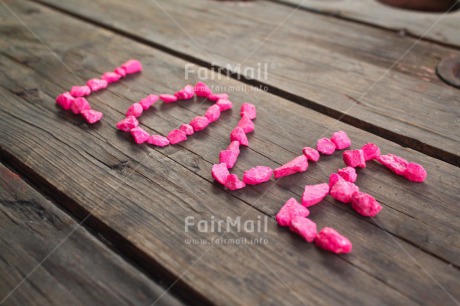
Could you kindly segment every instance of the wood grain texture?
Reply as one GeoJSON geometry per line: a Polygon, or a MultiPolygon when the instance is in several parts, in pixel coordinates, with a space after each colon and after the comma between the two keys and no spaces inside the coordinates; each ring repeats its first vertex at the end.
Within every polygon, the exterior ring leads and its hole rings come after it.
{"type": "Polygon", "coordinates": [[[416,37],[420,37],[442,43],[451,45],[456,47],[460,47],[460,35],[458,35],[458,30],[460,26],[460,11],[453,11],[446,14],[434,12],[426,12],[407,10],[397,8],[383,4],[375,0],[370,1],[366,0],[341,0],[337,1],[293,0],[273,0],[276,2],[283,3],[313,11],[351,20],[362,22],[392,30],[405,32],[416,37]]]}
{"type": "MultiPolygon", "coordinates": [[[[459,298],[458,243],[458,168],[393,143],[267,93],[242,91],[231,93],[236,109],[222,116],[220,121],[181,145],[160,149],[133,145],[131,137],[115,130],[114,124],[120,120],[129,105],[149,93],[171,92],[184,85],[184,61],[111,33],[32,4],[18,2],[11,6],[18,15],[57,55],[77,76],[73,74],[7,12],[2,12],[1,70],[0,99],[6,104],[0,111],[0,143],[2,156],[16,162],[18,168],[66,200],[61,204],[81,219],[92,213],[89,225],[102,233],[123,252],[146,268],[162,269],[178,277],[182,294],[196,294],[195,304],[320,304],[433,304],[454,305],[459,298]],[[188,216],[208,220],[213,217],[219,220],[241,216],[243,220],[257,220],[258,216],[273,216],[289,197],[300,197],[304,184],[325,181],[331,171],[343,166],[339,153],[326,158],[303,174],[230,193],[213,183],[210,174],[211,165],[217,161],[218,151],[228,145],[228,134],[237,121],[239,107],[243,101],[255,102],[259,111],[255,134],[250,136],[251,148],[243,151],[235,171],[239,174],[250,166],[262,165],[277,166],[300,154],[300,148],[337,129],[346,129],[357,147],[368,141],[378,142],[384,152],[391,152],[423,164],[430,175],[425,184],[413,184],[393,175],[374,162],[361,172],[358,186],[377,197],[384,206],[383,213],[373,220],[358,217],[351,209],[330,199],[312,209],[312,218],[321,226],[333,226],[350,238],[354,244],[354,252],[346,256],[334,256],[303,242],[270,219],[268,232],[262,235],[270,242],[266,245],[187,245],[183,240],[190,238],[210,240],[222,236],[217,233],[202,233],[195,229],[188,233],[184,232],[184,219],[188,216]],[[101,124],[89,126],[76,117],[55,107],[54,96],[78,82],[96,76],[131,57],[139,58],[146,68],[142,74],[127,79],[89,98],[94,108],[105,112],[101,124]]],[[[160,104],[141,120],[146,129],[164,133],[204,111],[207,103],[180,102],[178,106],[160,104]]],[[[244,84],[223,77],[209,84],[241,88],[244,84]]],[[[241,232],[225,234],[225,238],[260,238],[258,233],[241,232]]]]}
{"type": "Polygon", "coordinates": [[[271,92],[408,147],[460,166],[460,139],[457,131],[460,126],[460,97],[458,89],[448,86],[436,76],[435,67],[441,59],[460,54],[454,50],[382,30],[273,3],[263,1],[239,3],[202,0],[193,0],[185,2],[178,0],[140,0],[134,5],[122,0],[108,1],[68,1],[40,0],[48,4],[97,24],[114,30],[199,64],[226,68],[236,74],[240,66],[240,76],[251,78],[250,69],[268,64],[267,77],[255,75],[248,83],[266,85],[271,92]]]}
{"type": "Polygon", "coordinates": [[[158,305],[183,305],[168,294],[161,296],[164,290],[97,240],[74,220],[57,208],[10,170],[0,163],[0,250],[0,300],[3,305],[149,305],[158,299],[158,305]]]}

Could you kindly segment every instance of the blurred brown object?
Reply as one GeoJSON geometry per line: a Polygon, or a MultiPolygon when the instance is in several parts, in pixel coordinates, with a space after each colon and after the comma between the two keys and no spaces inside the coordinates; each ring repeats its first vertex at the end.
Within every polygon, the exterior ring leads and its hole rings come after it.
{"type": "Polygon", "coordinates": [[[420,11],[443,12],[448,10],[453,7],[457,0],[376,0],[378,1],[387,5],[388,5],[400,8],[420,11]]]}

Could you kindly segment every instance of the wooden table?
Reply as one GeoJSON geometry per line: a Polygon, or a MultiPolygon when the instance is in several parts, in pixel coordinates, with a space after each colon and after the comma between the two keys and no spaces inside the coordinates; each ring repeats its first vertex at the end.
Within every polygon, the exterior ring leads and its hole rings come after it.
{"type": "MultiPolygon", "coordinates": [[[[458,305],[460,300],[460,184],[460,90],[441,81],[434,70],[441,59],[460,55],[460,12],[441,14],[408,12],[366,1],[331,2],[282,0],[278,1],[226,2],[208,0],[68,1],[51,0],[29,1],[2,0],[0,7],[0,163],[0,305],[184,305],[458,305]],[[278,167],[301,153],[302,146],[314,146],[317,139],[344,129],[352,139],[352,149],[375,141],[384,153],[392,153],[423,165],[429,174],[425,183],[413,183],[395,175],[377,162],[368,162],[367,168],[358,170],[358,186],[378,199],[384,208],[376,218],[367,218],[329,197],[311,209],[311,218],[321,227],[332,226],[353,241],[353,252],[344,256],[327,253],[276,224],[274,217],[287,198],[300,198],[305,185],[328,181],[329,174],[344,166],[340,151],[311,164],[307,172],[230,192],[213,181],[210,171],[239,117],[239,108],[244,101],[257,105],[256,131],[249,136],[250,147],[243,150],[233,172],[241,176],[245,169],[259,165],[278,167]],[[151,93],[171,93],[200,79],[196,72],[184,80],[185,70],[205,72],[209,85],[238,90],[229,93],[235,109],[222,115],[220,120],[181,144],[160,149],[147,145],[135,145],[129,135],[114,128],[130,104],[151,93]],[[141,60],[145,70],[87,98],[94,108],[105,113],[102,122],[92,125],[56,106],[54,99],[58,94],[116,67],[131,57],[141,60]],[[267,231],[201,232],[195,225],[186,231],[186,219],[210,221],[239,218],[243,221],[267,220],[267,231]],[[210,243],[217,238],[267,241],[259,244],[210,243]],[[261,66],[264,73],[253,77],[243,68],[261,66]]],[[[209,103],[198,99],[166,106],[160,103],[140,119],[143,127],[150,132],[165,133],[205,111],[209,103]]]]}

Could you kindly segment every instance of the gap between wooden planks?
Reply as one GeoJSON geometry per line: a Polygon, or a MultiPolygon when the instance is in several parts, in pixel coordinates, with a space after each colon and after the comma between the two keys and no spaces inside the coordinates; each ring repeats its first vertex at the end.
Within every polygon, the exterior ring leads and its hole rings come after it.
{"type": "MultiPolygon", "coordinates": [[[[395,142],[456,165],[460,165],[460,139],[455,130],[459,128],[460,106],[459,91],[439,80],[434,69],[442,58],[459,55],[458,51],[378,29],[300,10],[293,12],[293,8],[270,2],[253,2],[241,3],[200,0],[190,0],[185,3],[179,0],[158,1],[142,0],[135,5],[119,0],[109,1],[70,1],[40,0],[41,3],[155,47],[159,47],[167,52],[206,67],[232,68],[241,63],[243,67],[253,67],[265,63],[277,65],[275,69],[269,69],[268,78],[246,80],[250,85],[267,85],[270,92],[395,142]]],[[[244,80],[248,76],[233,74],[244,80]]]]}
{"type": "MultiPolygon", "coordinates": [[[[178,276],[202,253],[204,246],[184,247],[183,218],[191,213],[198,217],[239,215],[247,208],[247,201],[259,210],[250,209],[248,216],[253,218],[261,211],[272,216],[289,196],[299,196],[303,182],[324,180],[332,169],[343,165],[338,154],[315,166],[307,173],[279,182],[287,186],[274,187],[261,204],[253,202],[270,184],[231,194],[223,193],[221,188],[211,184],[209,159],[217,159],[218,151],[227,144],[228,133],[235,124],[237,114],[221,118],[223,122],[179,147],[156,150],[143,146],[134,146],[129,135],[115,132],[113,125],[132,102],[149,92],[169,92],[183,85],[182,73],[185,62],[121,38],[108,32],[65,18],[46,9],[40,9],[28,18],[22,15],[28,23],[46,24],[39,33],[84,80],[125,60],[127,56],[146,57],[143,61],[148,69],[140,76],[124,82],[89,99],[106,113],[105,124],[88,129],[78,118],[58,110],[53,103],[54,95],[75,83],[75,79],[41,46],[19,25],[6,24],[16,35],[0,46],[5,56],[1,63],[9,73],[2,83],[2,93],[17,103],[1,111],[7,133],[1,137],[3,151],[19,158],[18,163],[22,168],[30,168],[34,175],[75,201],[79,207],[70,207],[79,218],[114,191],[109,203],[102,202],[104,210],[95,212],[94,217],[106,226],[105,230],[122,236],[117,243],[132,256],[146,264],[155,260],[178,276]],[[73,41],[78,33],[88,33],[84,41],[73,41]],[[128,174],[137,165],[133,181],[125,181],[128,174]],[[113,47],[118,51],[110,58],[104,57],[113,47]],[[57,23],[67,25],[58,30],[57,23]],[[122,244],[133,243],[129,248],[122,244]]],[[[441,243],[449,253],[448,241],[458,232],[455,226],[457,196],[454,192],[458,175],[456,168],[340,123],[357,143],[374,140],[387,150],[400,155],[410,154],[413,160],[424,164],[432,176],[432,185],[414,185],[394,177],[381,167],[361,173],[366,180],[357,184],[377,194],[376,181],[387,182],[382,194],[387,194],[388,204],[384,202],[386,213],[378,222],[402,231],[404,239],[389,236],[386,232],[355,215],[352,211],[331,201],[317,208],[315,215],[320,225],[335,224],[355,242],[355,253],[348,257],[335,257],[303,243],[271,222],[269,236],[271,244],[255,249],[233,250],[224,246],[213,248],[205,259],[208,264],[199,262],[188,271],[183,281],[190,288],[206,294],[212,301],[225,303],[238,302],[283,301],[280,296],[258,294],[264,287],[280,293],[280,282],[267,267],[275,269],[277,277],[285,283],[282,293],[290,288],[302,297],[315,295],[318,303],[337,302],[344,295],[348,301],[407,299],[416,302],[422,300],[451,302],[442,289],[433,285],[432,280],[410,258],[401,258],[403,250],[397,248],[396,241],[418,259],[430,273],[451,291],[455,286],[458,270],[408,244],[403,240],[426,239],[428,234],[435,235],[423,248],[433,248],[430,243],[441,243]],[[406,219],[390,206],[396,204],[424,222],[417,223],[411,216],[406,219]],[[321,285],[329,279],[332,292],[321,292],[321,285]],[[426,221],[442,228],[442,234],[427,226],[426,221]],[[434,202],[448,212],[434,210],[430,202],[434,202]],[[397,192],[402,192],[407,200],[401,204],[397,192]],[[364,290],[359,292],[349,292],[350,286],[364,290]],[[338,274],[340,279],[347,282],[347,286],[337,281],[338,274]],[[264,261],[259,262],[253,252],[264,261]]],[[[312,142],[333,120],[268,94],[256,93],[256,103],[263,114],[258,117],[250,155],[241,158],[241,169],[250,164],[280,164],[300,153],[299,142],[312,142]],[[277,123],[280,129],[270,129],[273,113],[288,119],[277,123]]],[[[163,106],[153,122],[145,121],[148,127],[166,131],[194,115],[183,102],[183,107],[163,106]]],[[[237,108],[247,97],[243,92],[234,95],[237,108]]],[[[15,9],[24,14],[31,8],[18,3],[15,9]]],[[[294,303],[299,303],[295,296],[283,297],[294,303]]],[[[230,80],[223,80],[227,84],[242,85],[230,80]]],[[[453,248],[451,255],[459,253],[453,248]]]]}

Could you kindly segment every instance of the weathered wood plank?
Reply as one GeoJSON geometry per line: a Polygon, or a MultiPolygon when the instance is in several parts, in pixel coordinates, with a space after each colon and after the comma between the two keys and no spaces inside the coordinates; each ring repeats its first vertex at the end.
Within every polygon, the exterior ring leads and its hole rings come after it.
{"type": "MultiPolygon", "coordinates": [[[[140,57],[146,68],[142,75],[124,81],[90,98],[95,108],[103,110],[105,115],[102,124],[90,128],[78,118],[56,108],[53,101],[55,95],[76,83],[75,77],[11,17],[5,14],[4,39],[1,43],[2,99],[9,102],[0,112],[0,127],[6,132],[0,136],[1,153],[10,159],[16,156],[19,168],[70,200],[62,203],[80,219],[95,208],[91,225],[115,241],[118,247],[145,266],[160,266],[181,278],[183,293],[197,292],[215,304],[296,304],[309,302],[317,304],[402,303],[455,304],[449,295],[457,299],[458,269],[443,262],[456,263],[458,223],[457,194],[458,169],[344,124],[322,115],[266,93],[252,92],[258,107],[257,132],[251,138],[251,150],[242,153],[237,172],[249,165],[278,165],[298,154],[301,146],[311,143],[331,127],[348,130],[357,146],[369,140],[378,142],[384,151],[399,154],[426,165],[431,179],[425,184],[411,184],[392,176],[376,164],[361,172],[363,179],[358,183],[365,190],[379,196],[386,208],[376,221],[388,232],[357,216],[349,208],[330,200],[312,210],[312,217],[320,226],[334,225],[355,243],[354,253],[343,257],[332,256],[304,243],[271,221],[265,237],[270,244],[257,246],[186,245],[183,240],[190,237],[209,239],[220,237],[218,233],[184,233],[184,217],[191,216],[205,220],[239,216],[254,221],[261,214],[273,215],[288,197],[299,196],[302,183],[324,181],[329,172],[342,165],[338,154],[314,166],[305,174],[234,193],[228,193],[210,182],[210,164],[217,161],[218,151],[227,145],[229,132],[236,122],[237,111],[224,115],[219,123],[180,146],[157,150],[144,146],[134,146],[127,135],[115,132],[114,123],[119,120],[130,103],[151,92],[169,92],[184,85],[183,72],[185,62],[83,23],[71,20],[34,5],[19,3],[14,5],[15,10],[80,78],[88,79],[118,64],[128,57],[140,57]],[[80,33],[85,33],[84,40],[74,40],[80,33]],[[418,248],[434,253],[434,257],[418,248]]],[[[151,118],[142,118],[147,128],[165,132],[203,110],[185,102],[181,106],[159,105],[161,112],[153,111],[151,118]]],[[[249,98],[246,92],[232,93],[236,107],[249,98]]],[[[223,78],[212,85],[239,86],[243,84],[223,78]]],[[[235,233],[236,237],[255,238],[255,233],[235,233]]]]}
{"type": "Polygon", "coordinates": [[[363,22],[396,31],[402,31],[409,34],[442,43],[460,47],[460,35],[458,35],[458,31],[460,24],[460,11],[455,11],[446,14],[434,12],[426,12],[406,10],[397,8],[383,4],[375,0],[371,1],[363,0],[318,1],[312,0],[273,0],[277,2],[289,4],[295,7],[301,7],[310,10],[347,19],[363,22]]]}
{"type": "MultiPolygon", "coordinates": [[[[64,213],[3,165],[0,164],[0,251],[0,304],[6,305],[149,305],[160,297],[164,290],[97,240],[73,219],[64,213]]],[[[166,293],[159,299],[158,304],[169,305],[183,305],[166,293]]]]}
{"type": "Polygon", "coordinates": [[[460,166],[460,138],[456,131],[460,126],[460,97],[458,89],[448,86],[437,77],[434,69],[440,60],[460,52],[382,30],[304,11],[268,2],[237,3],[202,0],[193,0],[185,2],[178,0],[158,1],[142,0],[133,5],[125,1],[67,1],[41,0],[43,2],[119,32],[149,43],[202,65],[214,65],[236,71],[239,64],[242,76],[251,77],[251,71],[244,71],[268,63],[267,79],[264,73],[249,82],[259,84],[266,84],[271,92],[287,98],[403,145],[460,166]]]}

